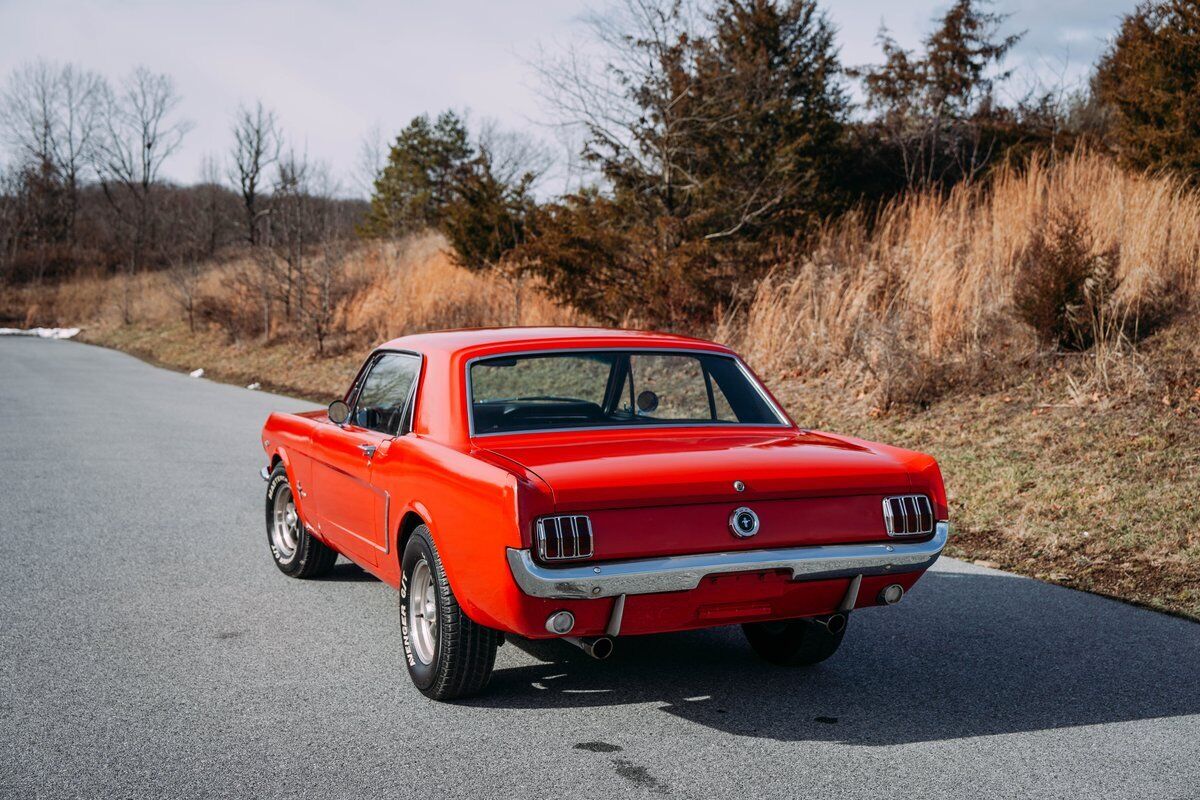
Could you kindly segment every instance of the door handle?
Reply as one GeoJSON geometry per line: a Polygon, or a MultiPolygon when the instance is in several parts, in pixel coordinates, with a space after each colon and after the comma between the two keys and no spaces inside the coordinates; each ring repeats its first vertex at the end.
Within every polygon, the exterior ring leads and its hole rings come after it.
{"type": "Polygon", "coordinates": [[[357,446],[369,460],[371,459],[377,450],[377,446],[372,444],[367,444],[358,444],[357,446]]]}

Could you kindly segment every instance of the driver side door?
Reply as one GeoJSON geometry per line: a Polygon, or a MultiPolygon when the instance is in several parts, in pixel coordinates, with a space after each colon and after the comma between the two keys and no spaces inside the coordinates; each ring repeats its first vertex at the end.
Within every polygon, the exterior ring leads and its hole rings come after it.
{"type": "Polygon", "coordinates": [[[374,462],[386,456],[392,439],[401,433],[420,371],[420,358],[414,354],[386,352],[374,356],[351,400],[351,415],[343,426],[331,424],[319,426],[313,437],[314,449],[313,480],[320,534],[341,552],[357,561],[376,565],[388,547],[386,521],[387,498],[371,481],[374,462]]]}

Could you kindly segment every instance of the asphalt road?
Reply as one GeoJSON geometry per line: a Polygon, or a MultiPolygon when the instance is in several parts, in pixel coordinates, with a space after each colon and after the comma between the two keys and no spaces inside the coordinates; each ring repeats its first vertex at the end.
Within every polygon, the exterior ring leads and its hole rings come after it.
{"type": "Polygon", "coordinates": [[[738,797],[965,797],[1200,798],[1200,625],[1007,574],[944,559],[899,606],[857,613],[839,655],[811,671],[788,671],[757,662],[734,628],[622,640],[609,662],[591,662],[567,644],[503,646],[489,695],[454,706],[429,702],[412,687],[401,663],[396,592],[343,562],[331,579],[304,582],[286,578],[273,566],[265,543],[258,429],[269,410],[305,408],[302,402],[158,370],[123,354],[74,343],[1,337],[0,342],[0,797],[470,797],[475,798],[738,797]]]}

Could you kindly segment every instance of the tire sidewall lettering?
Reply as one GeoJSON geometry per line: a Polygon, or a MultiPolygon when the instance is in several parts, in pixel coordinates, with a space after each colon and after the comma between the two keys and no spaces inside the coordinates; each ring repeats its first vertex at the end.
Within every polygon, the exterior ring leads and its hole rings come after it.
{"type": "Polygon", "coordinates": [[[401,612],[400,617],[403,651],[409,667],[414,667],[416,664],[411,645],[408,617],[408,575],[406,570],[401,570],[400,601],[401,612]]]}
{"type": "MultiPolygon", "coordinates": [[[[301,527],[296,549],[292,554],[290,558],[283,555],[276,546],[273,539],[268,531],[268,542],[273,557],[277,563],[287,566],[297,562],[301,559],[306,531],[301,527]]],[[[288,479],[286,471],[277,467],[268,485],[267,498],[268,506],[273,503],[281,485],[288,485],[288,479]]]]}

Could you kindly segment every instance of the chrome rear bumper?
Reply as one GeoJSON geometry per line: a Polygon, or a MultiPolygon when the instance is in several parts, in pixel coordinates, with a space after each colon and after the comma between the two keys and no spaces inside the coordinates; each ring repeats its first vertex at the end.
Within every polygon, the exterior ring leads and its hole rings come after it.
{"type": "Polygon", "coordinates": [[[893,541],[861,544],[829,545],[674,556],[552,568],[536,563],[528,549],[508,548],[507,558],[515,580],[523,592],[534,597],[560,599],[582,599],[693,590],[706,575],[772,570],[790,570],[793,580],[816,580],[859,575],[899,574],[927,569],[936,561],[947,542],[950,526],[948,522],[937,522],[933,538],[918,542],[893,541]]]}

